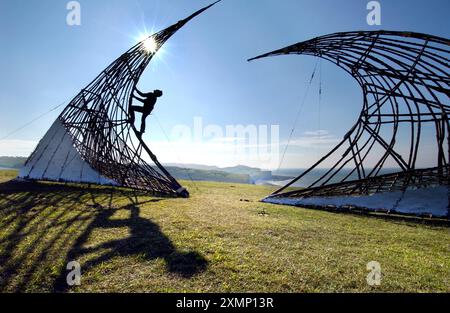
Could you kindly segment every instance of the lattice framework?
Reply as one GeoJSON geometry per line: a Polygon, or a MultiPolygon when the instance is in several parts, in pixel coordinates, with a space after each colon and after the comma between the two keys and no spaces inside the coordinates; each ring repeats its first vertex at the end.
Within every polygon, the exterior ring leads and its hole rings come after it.
{"type": "MultiPolygon", "coordinates": [[[[134,125],[130,123],[130,114],[129,109],[133,100],[132,94],[143,72],[159,49],[169,38],[189,21],[219,1],[216,1],[175,24],[152,35],[134,46],[109,65],[69,103],[58,118],[70,136],[74,146],[83,160],[99,173],[115,182],[121,186],[148,191],[158,194],[188,196],[188,192],[179,184],[161,164],[145,143],[134,125]],[[153,40],[156,46],[154,51],[147,51],[146,44],[149,40],[153,40]],[[153,161],[154,166],[147,163],[144,159],[145,153],[153,161]]],[[[28,160],[32,159],[37,156],[32,154],[28,160]]]]}
{"type": "Polygon", "coordinates": [[[445,184],[449,183],[449,158],[450,152],[449,113],[450,78],[449,74],[450,40],[420,33],[388,31],[358,31],[330,34],[299,43],[252,58],[251,60],[272,56],[294,54],[311,55],[330,61],[343,69],[356,79],[363,92],[363,107],[357,121],[340,142],[335,147],[312,166],[288,184],[268,197],[289,197],[296,198],[318,196],[333,196],[370,194],[383,191],[391,191],[445,184]],[[322,166],[327,162],[332,162],[328,170],[305,189],[286,192],[287,188],[311,175],[313,170],[322,166]],[[434,153],[435,161],[429,168],[422,169],[417,165],[419,154],[434,153]],[[393,164],[399,169],[394,173],[382,173],[393,164]],[[433,148],[421,145],[422,141],[434,142],[433,148]],[[373,159],[376,154],[375,161],[369,161],[369,155],[373,159]],[[407,142],[408,150],[403,148],[407,142]]]}

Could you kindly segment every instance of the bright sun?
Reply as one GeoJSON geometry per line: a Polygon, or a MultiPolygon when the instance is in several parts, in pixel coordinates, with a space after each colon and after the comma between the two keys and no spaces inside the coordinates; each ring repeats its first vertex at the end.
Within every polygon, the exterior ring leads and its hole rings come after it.
{"type": "Polygon", "coordinates": [[[158,47],[157,43],[153,37],[149,37],[143,41],[143,46],[145,50],[149,53],[155,53],[158,47]]]}

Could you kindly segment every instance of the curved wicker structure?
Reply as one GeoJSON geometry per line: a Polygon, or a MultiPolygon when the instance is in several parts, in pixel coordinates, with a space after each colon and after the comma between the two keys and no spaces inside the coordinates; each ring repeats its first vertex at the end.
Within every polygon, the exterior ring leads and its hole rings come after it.
{"type": "Polygon", "coordinates": [[[153,35],[129,49],[105,69],[68,104],[30,157],[21,172],[20,176],[27,179],[34,179],[108,184],[133,188],[152,192],[158,194],[188,196],[188,192],[180,185],[160,163],[142,139],[140,134],[130,120],[130,108],[132,101],[132,95],[141,75],[157,51],[169,38],[189,21],[216,3],[215,2],[173,25],[153,35]],[[146,153],[155,165],[150,165],[143,158],[146,153]],[[149,41],[155,46],[151,50],[146,46],[149,41]]]}
{"type": "Polygon", "coordinates": [[[310,168],[285,186],[273,193],[267,198],[298,198],[351,195],[365,195],[388,191],[399,191],[430,186],[449,185],[450,136],[449,113],[450,78],[449,73],[450,43],[448,39],[419,33],[388,31],[358,31],[331,34],[295,44],[254,58],[250,60],[271,56],[294,54],[310,55],[322,58],[334,63],[350,74],[360,84],[363,95],[363,105],[358,119],[341,141],[328,153],[310,168]],[[317,168],[328,168],[305,189],[286,191],[286,188],[306,178],[317,168]],[[428,164],[424,169],[417,165],[428,164]]]}

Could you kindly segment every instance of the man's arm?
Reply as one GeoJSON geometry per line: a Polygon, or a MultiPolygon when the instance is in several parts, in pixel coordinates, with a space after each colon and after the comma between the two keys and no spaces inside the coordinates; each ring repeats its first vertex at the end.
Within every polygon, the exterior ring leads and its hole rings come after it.
{"type": "Polygon", "coordinates": [[[133,96],[134,98],[140,102],[144,103],[145,101],[145,99],[140,98],[136,96],[133,96]]]}
{"type": "Polygon", "coordinates": [[[140,96],[145,97],[145,94],[141,92],[136,88],[134,89],[140,96]]]}
{"type": "MultiPolygon", "coordinates": [[[[140,98],[133,93],[132,96],[134,98],[143,103],[145,100],[141,98],[140,98]]],[[[145,97],[145,94],[141,92],[136,88],[134,89],[140,96],[145,97]]]]}
{"type": "MultiPolygon", "coordinates": [[[[141,96],[144,97],[148,97],[154,94],[153,93],[153,92],[144,93],[140,91],[136,88],[135,87],[135,91],[141,96]]],[[[136,97],[135,95],[134,97],[136,97]]]]}

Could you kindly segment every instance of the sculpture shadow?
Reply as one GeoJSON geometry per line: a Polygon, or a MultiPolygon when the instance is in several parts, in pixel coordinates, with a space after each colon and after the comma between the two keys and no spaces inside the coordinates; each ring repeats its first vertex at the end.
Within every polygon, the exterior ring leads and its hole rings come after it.
{"type": "MultiPolygon", "coordinates": [[[[84,272],[114,257],[138,255],[146,260],[152,260],[157,258],[161,258],[165,259],[167,272],[173,273],[185,278],[189,278],[196,274],[205,270],[207,266],[207,260],[202,257],[198,252],[182,252],[178,251],[167,236],[163,234],[160,228],[157,224],[146,218],[140,217],[140,208],[134,204],[130,204],[118,209],[101,207],[95,218],[78,239],[67,255],[67,262],[78,260],[80,256],[101,251],[100,255],[81,263],[81,267],[84,272]],[[108,229],[121,228],[127,226],[130,235],[126,238],[111,240],[93,247],[84,247],[95,229],[108,229]],[[129,218],[121,219],[112,219],[113,215],[119,210],[128,210],[130,215],[129,218]]],[[[54,287],[54,291],[58,292],[67,290],[66,276],[67,272],[61,271],[62,275],[55,281],[54,287]]]]}
{"type": "Polygon", "coordinates": [[[0,227],[7,230],[0,237],[0,291],[47,291],[63,292],[68,290],[66,276],[69,271],[65,268],[68,262],[87,259],[81,265],[82,274],[115,257],[138,256],[146,261],[161,258],[165,261],[167,273],[185,278],[189,278],[205,270],[208,264],[207,260],[196,251],[184,252],[178,250],[171,241],[151,219],[142,217],[140,206],[146,203],[165,201],[161,198],[153,198],[135,191],[112,188],[90,188],[60,184],[9,182],[0,184],[0,215],[5,218],[0,219],[0,227]],[[90,240],[98,230],[114,231],[107,241],[94,246],[90,240]],[[55,275],[42,275],[42,267],[51,267],[52,262],[59,265],[55,275]],[[127,237],[116,236],[115,229],[127,227],[127,237]],[[123,218],[112,218],[118,211],[123,218]],[[73,225],[77,226],[75,232],[73,225]]]}

